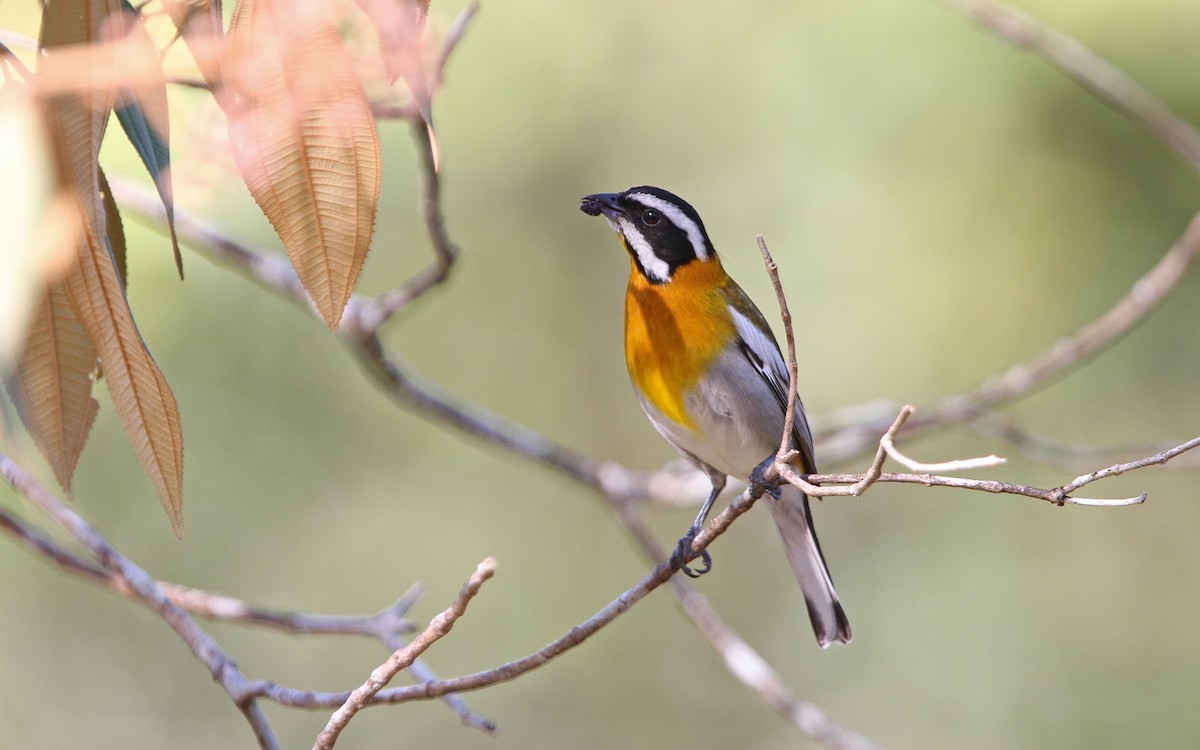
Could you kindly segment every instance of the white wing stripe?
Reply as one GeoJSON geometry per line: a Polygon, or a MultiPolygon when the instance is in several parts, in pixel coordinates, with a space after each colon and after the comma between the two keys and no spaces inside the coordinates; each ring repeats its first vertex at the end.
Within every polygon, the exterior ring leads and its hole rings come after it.
{"type": "MultiPolygon", "coordinates": [[[[762,331],[747,316],[730,306],[730,311],[737,331],[749,352],[758,358],[761,362],[752,362],[760,371],[771,387],[780,398],[781,412],[785,406],[789,387],[789,377],[786,364],[782,354],[771,337],[762,331]]],[[[815,451],[811,430],[805,417],[801,402],[797,399],[795,429],[811,451],[815,451]]]]}

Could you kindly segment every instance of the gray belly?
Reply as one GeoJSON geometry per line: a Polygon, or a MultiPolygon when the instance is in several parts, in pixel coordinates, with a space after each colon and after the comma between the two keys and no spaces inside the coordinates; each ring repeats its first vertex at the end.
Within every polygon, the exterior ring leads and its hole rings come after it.
{"type": "Polygon", "coordinates": [[[685,396],[684,404],[696,428],[689,429],[668,419],[643,397],[638,399],[657,431],[676,449],[690,459],[744,481],[754,468],[778,448],[784,425],[784,415],[773,392],[757,370],[739,353],[727,352],[718,359],[706,378],[685,396]]]}

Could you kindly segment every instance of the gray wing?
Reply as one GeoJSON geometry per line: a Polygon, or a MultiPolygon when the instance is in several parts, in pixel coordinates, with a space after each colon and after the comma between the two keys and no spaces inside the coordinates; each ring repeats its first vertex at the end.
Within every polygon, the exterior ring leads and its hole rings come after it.
{"type": "MultiPolygon", "coordinates": [[[[731,307],[730,311],[741,338],[739,346],[741,351],[768,384],[775,396],[782,412],[787,410],[789,378],[787,367],[782,354],[773,336],[761,329],[745,315],[731,307]]],[[[816,473],[814,443],[801,400],[797,395],[793,434],[793,440],[800,455],[804,472],[816,473]]]]}

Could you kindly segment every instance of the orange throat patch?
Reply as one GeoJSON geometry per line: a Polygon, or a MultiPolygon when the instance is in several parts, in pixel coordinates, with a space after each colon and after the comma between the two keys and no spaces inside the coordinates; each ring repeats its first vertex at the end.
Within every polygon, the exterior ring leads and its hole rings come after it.
{"type": "Polygon", "coordinates": [[[627,368],[634,386],[666,417],[685,428],[694,429],[694,424],[686,409],[685,397],[698,383],[713,361],[733,338],[736,330],[722,290],[729,280],[717,259],[705,261],[695,260],[677,268],[669,282],[657,285],[649,283],[633,263],[627,290],[625,312],[625,347],[627,368]]]}

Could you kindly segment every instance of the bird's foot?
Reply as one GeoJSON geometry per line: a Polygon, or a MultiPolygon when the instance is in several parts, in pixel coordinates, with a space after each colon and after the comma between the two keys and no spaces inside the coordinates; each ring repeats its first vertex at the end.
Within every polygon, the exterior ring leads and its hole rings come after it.
{"type": "Polygon", "coordinates": [[[692,543],[699,529],[692,527],[679,541],[670,559],[673,566],[692,578],[697,578],[711,570],[712,566],[712,556],[706,549],[700,551],[698,555],[693,551],[692,543]],[[694,569],[688,565],[689,561],[698,557],[702,560],[703,566],[694,569]]]}
{"type": "Polygon", "coordinates": [[[780,493],[780,488],[777,481],[771,481],[766,478],[768,472],[772,467],[776,459],[775,454],[772,454],[755,467],[748,478],[748,482],[753,491],[779,499],[780,493]]]}

